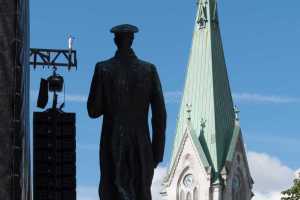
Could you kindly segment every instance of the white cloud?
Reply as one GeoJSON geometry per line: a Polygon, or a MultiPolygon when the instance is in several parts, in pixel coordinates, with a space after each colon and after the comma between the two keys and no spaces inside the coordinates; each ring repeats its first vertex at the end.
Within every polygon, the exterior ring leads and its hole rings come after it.
{"type": "MultiPolygon", "coordinates": [[[[296,97],[283,96],[273,95],[266,95],[254,93],[233,93],[233,97],[235,101],[241,102],[260,103],[268,103],[279,104],[296,103],[300,103],[300,98],[296,97]]],[[[166,91],[164,94],[165,99],[166,103],[180,103],[182,95],[182,91],[166,91]]],[[[78,94],[67,94],[66,97],[66,102],[82,103],[86,103],[88,98],[86,95],[78,94]]],[[[32,90],[31,93],[31,98],[35,100],[36,100],[38,95],[38,91],[32,90]]],[[[60,96],[59,94],[59,100],[62,101],[63,99],[63,92],[60,96]]]]}
{"type": "Polygon", "coordinates": [[[70,95],[66,95],[66,101],[69,102],[83,103],[87,102],[87,96],[82,95],[78,95],[74,94],[72,96],[72,94],[70,95]]]}
{"type": "Polygon", "coordinates": [[[275,192],[263,193],[257,192],[256,194],[255,192],[255,197],[251,200],[280,200],[281,198],[281,193],[279,192],[275,192]]]}
{"type": "MultiPolygon", "coordinates": [[[[283,96],[277,95],[268,95],[253,93],[233,93],[233,99],[238,102],[260,103],[282,104],[295,103],[300,103],[300,98],[298,97],[283,96]]],[[[182,91],[169,91],[165,92],[165,98],[167,103],[180,103],[180,102],[182,95],[182,91]]]]}
{"type": "MultiPolygon", "coordinates": [[[[164,93],[166,103],[179,103],[181,98],[182,93],[180,91],[176,91],[172,92],[173,91],[164,93]]],[[[79,103],[83,103],[87,102],[87,98],[89,97],[83,95],[77,94],[69,94],[71,95],[66,95],[66,101],[69,102],[79,103]]],[[[62,94],[60,99],[62,100],[63,95],[62,94]]]]}
{"type": "Polygon", "coordinates": [[[254,190],[255,196],[252,200],[280,200],[281,195],[281,191],[288,189],[292,185],[295,174],[294,170],[290,169],[289,167],[282,164],[280,160],[265,153],[249,152],[248,154],[248,158],[250,170],[255,183],[254,186],[254,190]]]}
{"type": "MultiPolygon", "coordinates": [[[[87,102],[87,96],[78,94],[66,94],[65,98],[66,102],[83,103],[87,102]]],[[[30,96],[31,100],[36,101],[38,97],[38,91],[32,90],[30,92],[30,96]]],[[[60,93],[58,97],[58,101],[61,102],[63,102],[64,94],[62,93],[60,93]]],[[[49,94],[49,102],[52,101],[52,96],[53,95],[49,94]]]]}
{"type": "Polygon", "coordinates": [[[300,102],[300,98],[291,97],[285,96],[267,95],[264,95],[252,93],[235,93],[234,92],[233,97],[236,101],[248,102],[263,103],[274,103],[278,104],[289,103],[298,103],[300,102]]]}
{"type": "MultiPolygon", "coordinates": [[[[179,103],[181,98],[182,92],[178,91],[168,91],[170,92],[165,92],[164,95],[166,103],[179,103]]],[[[86,95],[78,94],[66,94],[65,98],[66,102],[81,103],[86,103],[88,98],[86,95]]],[[[35,101],[37,100],[38,95],[38,91],[32,90],[31,89],[30,95],[32,100],[35,101]]],[[[62,92],[59,96],[59,102],[62,102],[63,100],[64,95],[62,92]]],[[[49,96],[49,100],[51,98],[53,97],[49,96]]]]}
{"type": "Polygon", "coordinates": [[[285,189],[290,186],[294,177],[294,171],[288,167],[282,164],[277,158],[269,156],[268,154],[263,153],[249,152],[248,154],[248,158],[251,171],[255,181],[254,189],[258,190],[262,192],[267,192],[281,190],[285,189]]]}
{"type": "MultiPolygon", "coordinates": [[[[265,95],[250,93],[233,93],[233,98],[237,101],[247,102],[260,103],[286,104],[287,103],[300,103],[300,98],[291,97],[285,96],[265,95]]],[[[166,103],[180,103],[182,95],[182,91],[168,91],[164,93],[166,103]]],[[[66,95],[66,102],[82,103],[86,103],[87,101],[87,96],[78,94],[68,94],[70,95],[66,95]]],[[[60,99],[62,100],[63,95],[60,95],[60,99]]]]}

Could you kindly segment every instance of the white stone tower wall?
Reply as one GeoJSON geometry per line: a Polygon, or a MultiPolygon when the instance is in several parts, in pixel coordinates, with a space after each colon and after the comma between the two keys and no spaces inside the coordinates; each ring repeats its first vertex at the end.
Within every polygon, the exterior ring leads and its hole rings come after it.
{"type": "Polygon", "coordinates": [[[176,164],[176,168],[169,184],[165,189],[167,193],[167,200],[187,200],[187,192],[193,192],[191,200],[210,200],[209,196],[210,190],[209,192],[210,186],[210,177],[201,161],[190,136],[186,136],[185,141],[178,160],[176,164]],[[185,176],[191,174],[192,174],[193,178],[193,184],[192,188],[189,188],[184,185],[183,180],[185,176]],[[183,195],[184,199],[182,199],[182,191],[183,195]],[[194,194],[195,188],[196,192],[194,194]]]}
{"type": "Polygon", "coordinates": [[[235,180],[234,180],[236,176],[240,176],[241,180],[240,185],[241,188],[243,188],[240,193],[240,197],[244,198],[242,200],[250,200],[252,197],[252,180],[250,175],[248,171],[247,160],[244,149],[241,139],[239,139],[234,155],[234,159],[230,165],[230,170],[228,176],[227,175],[225,186],[223,192],[223,200],[239,200],[241,199],[235,199],[233,192],[235,185],[235,180]]]}

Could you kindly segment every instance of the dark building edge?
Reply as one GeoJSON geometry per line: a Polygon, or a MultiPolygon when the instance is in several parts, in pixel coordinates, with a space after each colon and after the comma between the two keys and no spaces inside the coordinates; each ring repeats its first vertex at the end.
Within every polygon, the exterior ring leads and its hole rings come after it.
{"type": "Polygon", "coordinates": [[[23,140],[23,148],[24,146],[23,155],[23,162],[21,166],[21,172],[23,172],[23,178],[20,180],[21,182],[22,195],[21,200],[31,200],[31,160],[30,155],[31,157],[30,148],[30,69],[29,60],[30,54],[29,56],[30,50],[29,52],[30,46],[30,23],[29,0],[23,0],[23,7],[22,5],[23,11],[23,15],[22,19],[24,19],[24,23],[20,23],[20,26],[24,26],[23,36],[24,38],[24,48],[23,46],[24,57],[22,58],[24,68],[23,79],[25,83],[23,86],[24,95],[23,93],[24,100],[23,98],[23,114],[22,118],[24,119],[23,124],[24,135],[23,140]]]}
{"type": "Polygon", "coordinates": [[[30,140],[29,117],[29,79],[30,75],[29,62],[29,0],[0,0],[0,11],[1,15],[0,22],[0,200],[28,200],[31,198],[30,173],[30,140]]]}
{"type": "Polygon", "coordinates": [[[19,155],[14,156],[17,157],[22,156],[21,163],[15,160],[15,167],[16,173],[20,174],[19,178],[13,183],[14,187],[20,189],[20,196],[13,191],[12,198],[13,196],[13,200],[29,200],[31,197],[30,188],[31,178],[30,174],[31,170],[30,151],[30,117],[29,113],[30,97],[30,93],[29,89],[30,83],[30,76],[29,55],[30,41],[29,10],[29,0],[17,0],[17,9],[19,12],[16,17],[17,17],[17,38],[20,38],[20,43],[17,43],[16,51],[16,59],[19,59],[19,65],[16,61],[16,76],[20,75],[21,79],[16,81],[16,91],[20,90],[20,102],[17,94],[15,103],[22,102],[19,110],[15,110],[16,118],[20,120],[20,125],[19,133],[15,132],[18,137],[16,140],[17,145],[21,143],[22,152],[14,152],[19,155]],[[20,71],[18,71],[18,66],[20,66],[20,71]]]}

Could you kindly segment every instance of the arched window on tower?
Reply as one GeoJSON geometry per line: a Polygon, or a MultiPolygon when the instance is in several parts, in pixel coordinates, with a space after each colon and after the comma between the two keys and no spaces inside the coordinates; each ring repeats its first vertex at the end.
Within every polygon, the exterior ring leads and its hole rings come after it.
{"type": "Polygon", "coordinates": [[[232,182],[232,199],[235,200],[246,199],[246,189],[244,181],[243,174],[239,168],[238,167],[238,171],[234,176],[232,182]]]}

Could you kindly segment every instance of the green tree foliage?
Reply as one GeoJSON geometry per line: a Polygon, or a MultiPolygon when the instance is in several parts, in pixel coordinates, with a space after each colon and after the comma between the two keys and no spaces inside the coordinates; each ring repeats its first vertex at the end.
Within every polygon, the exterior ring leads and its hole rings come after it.
{"type": "Polygon", "coordinates": [[[294,185],[289,189],[285,191],[281,192],[283,193],[281,194],[285,196],[280,199],[283,200],[300,200],[300,179],[295,179],[294,181],[294,185]]]}

